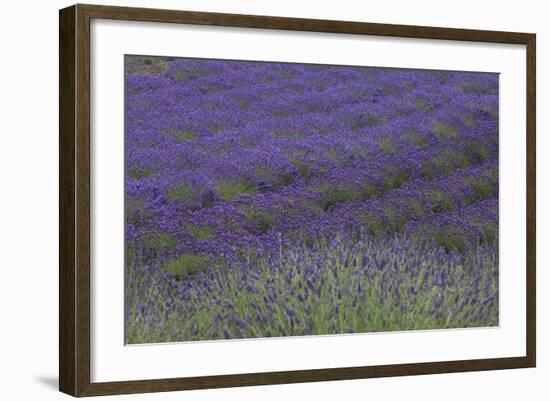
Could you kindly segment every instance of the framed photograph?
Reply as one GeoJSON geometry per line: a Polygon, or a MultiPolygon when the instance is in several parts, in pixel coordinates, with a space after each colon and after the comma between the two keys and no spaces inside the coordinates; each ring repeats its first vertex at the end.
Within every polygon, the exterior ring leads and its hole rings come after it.
{"type": "Polygon", "coordinates": [[[86,5],[75,5],[60,11],[60,390],[74,396],[86,396],[534,367],[536,359],[535,270],[535,34],[86,5]]]}

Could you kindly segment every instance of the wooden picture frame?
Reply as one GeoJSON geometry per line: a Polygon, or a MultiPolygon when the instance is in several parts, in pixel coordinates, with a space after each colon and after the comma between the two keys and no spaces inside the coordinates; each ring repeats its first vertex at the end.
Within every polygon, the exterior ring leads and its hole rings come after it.
{"type": "Polygon", "coordinates": [[[536,357],[535,201],[536,197],[535,181],[536,61],[536,34],[338,21],[163,10],[87,5],[78,4],[61,10],[59,16],[60,37],[59,42],[60,58],[59,81],[60,100],[59,107],[60,138],[59,247],[60,262],[59,269],[59,391],[75,396],[88,396],[244,386],[354,379],[456,372],[535,367],[536,357]],[[357,367],[352,367],[209,376],[111,382],[90,382],[91,351],[90,314],[90,173],[90,23],[91,19],[101,19],[268,29],[448,40],[516,44],[526,46],[527,100],[526,139],[527,143],[526,242],[526,356],[512,357],[357,367]]]}

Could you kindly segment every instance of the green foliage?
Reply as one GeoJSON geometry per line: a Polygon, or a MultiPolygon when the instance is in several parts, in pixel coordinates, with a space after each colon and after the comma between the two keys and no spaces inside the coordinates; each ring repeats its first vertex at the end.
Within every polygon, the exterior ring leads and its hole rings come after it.
{"type": "Polygon", "coordinates": [[[188,253],[184,253],[168,261],[163,265],[162,270],[166,272],[174,274],[176,277],[180,278],[187,275],[193,276],[201,272],[206,272],[212,261],[212,258],[207,255],[200,255],[188,253]]]}
{"type": "Polygon", "coordinates": [[[149,58],[145,58],[143,61],[144,64],[147,65],[152,65],[153,63],[153,59],[149,58]]]}
{"type": "Polygon", "coordinates": [[[216,190],[219,195],[223,197],[224,200],[229,201],[236,199],[239,195],[244,194],[254,194],[256,191],[256,185],[250,182],[246,181],[236,181],[222,180],[218,182],[216,190]]]}
{"type": "Polygon", "coordinates": [[[353,132],[358,132],[360,131],[366,127],[373,127],[379,125],[383,123],[383,119],[379,117],[371,115],[363,114],[365,115],[359,116],[354,122],[353,120],[351,128],[353,132]]]}
{"type": "Polygon", "coordinates": [[[399,232],[404,226],[407,223],[408,219],[404,217],[400,211],[391,206],[388,206],[382,209],[386,214],[388,218],[388,222],[389,228],[387,228],[393,232],[399,232]]]}
{"type": "Polygon", "coordinates": [[[325,154],[332,160],[337,161],[341,158],[341,154],[337,149],[333,147],[330,147],[325,150],[325,154]]]}
{"type": "Polygon", "coordinates": [[[471,162],[467,155],[459,151],[451,149],[446,149],[438,155],[432,159],[435,164],[446,173],[450,172],[457,168],[465,168],[470,166],[471,162]]]}
{"type": "MultiPolygon", "coordinates": [[[[194,79],[206,76],[213,72],[209,69],[210,68],[188,65],[175,72],[174,78],[177,82],[185,80],[194,80],[194,79]]],[[[205,93],[209,91],[209,88],[201,88],[205,93]]]]}
{"type": "Polygon", "coordinates": [[[172,135],[178,143],[180,143],[188,140],[192,140],[196,138],[196,134],[191,130],[177,129],[172,132],[172,135]]]}
{"type": "Polygon", "coordinates": [[[473,160],[474,163],[481,163],[489,159],[489,153],[487,150],[484,145],[473,142],[469,142],[467,145],[467,150],[468,148],[469,153],[471,153],[473,160]]]}
{"type": "Polygon", "coordinates": [[[427,192],[427,196],[432,206],[432,211],[437,213],[442,212],[449,212],[453,211],[457,207],[455,203],[451,196],[444,191],[440,190],[431,190],[427,192]]]}
{"type": "Polygon", "coordinates": [[[495,191],[495,186],[487,179],[483,177],[467,177],[467,181],[472,187],[477,196],[478,200],[484,200],[492,198],[495,191]]]}
{"type": "Polygon", "coordinates": [[[362,189],[362,194],[364,199],[368,199],[373,197],[377,195],[378,193],[378,189],[367,180],[364,184],[364,186],[362,189]]]}
{"type": "Polygon", "coordinates": [[[194,199],[194,195],[189,186],[184,184],[172,189],[168,190],[166,194],[167,199],[171,201],[178,201],[184,203],[190,201],[194,199]]]}
{"type": "Polygon", "coordinates": [[[379,138],[378,137],[377,143],[380,148],[385,152],[388,153],[395,153],[396,149],[396,147],[395,143],[393,139],[390,135],[384,135],[379,138]]]}
{"type": "Polygon", "coordinates": [[[430,112],[434,110],[434,105],[426,99],[424,98],[420,98],[420,97],[415,99],[414,103],[415,107],[424,112],[430,112]]]}
{"type": "Polygon", "coordinates": [[[292,78],[296,75],[295,74],[293,71],[284,70],[280,71],[281,78],[288,79],[292,78]]]}
{"type": "Polygon", "coordinates": [[[276,188],[288,185],[293,182],[294,176],[287,171],[280,169],[270,165],[260,165],[262,164],[256,166],[255,170],[259,178],[263,180],[270,181],[273,188],[276,188]]]}
{"type": "Polygon", "coordinates": [[[435,122],[432,127],[432,128],[434,132],[437,137],[443,139],[454,138],[458,136],[459,132],[457,128],[453,125],[448,123],[440,122],[435,122]]]}
{"type": "Polygon", "coordinates": [[[323,135],[324,136],[328,135],[332,132],[330,128],[322,126],[323,127],[316,127],[316,130],[319,135],[323,135]]]}
{"type": "Polygon", "coordinates": [[[415,144],[418,150],[419,149],[424,148],[427,144],[428,142],[421,134],[416,131],[412,130],[409,130],[404,134],[404,138],[409,142],[415,144]]]}
{"type": "Polygon", "coordinates": [[[477,81],[470,81],[466,82],[462,82],[454,86],[468,94],[481,95],[489,95],[495,92],[496,88],[489,86],[483,84],[483,82],[477,81]]]}
{"type": "Polygon", "coordinates": [[[208,127],[211,131],[216,133],[221,131],[225,128],[224,127],[223,125],[216,124],[212,124],[214,125],[209,125],[208,127]]]}
{"type": "Polygon", "coordinates": [[[499,112],[498,105],[493,104],[490,102],[485,102],[480,104],[479,103],[479,108],[489,114],[490,118],[494,120],[498,120],[499,112]]]}
{"type": "Polygon", "coordinates": [[[452,227],[447,227],[444,229],[438,229],[433,232],[433,237],[436,243],[445,248],[446,251],[448,252],[453,249],[459,252],[464,252],[468,242],[463,233],[453,229],[452,227]]]}
{"type": "Polygon", "coordinates": [[[190,73],[186,71],[181,70],[177,72],[176,71],[175,78],[177,82],[181,81],[187,78],[191,75],[190,73]]]}
{"type": "Polygon", "coordinates": [[[393,171],[389,171],[385,174],[384,179],[384,185],[387,190],[395,189],[401,187],[404,183],[408,181],[409,177],[409,173],[404,170],[394,169],[393,171]]]}
{"type": "Polygon", "coordinates": [[[432,163],[426,161],[422,163],[422,176],[430,180],[432,180],[436,178],[437,177],[437,173],[436,169],[432,163]]]}
{"type": "Polygon", "coordinates": [[[139,197],[137,198],[127,198],[125,201],[125,208],[126,220],[136,225],[140,223],[142,219],[146,219],[151,217],[152,213],[149,208],[146,207],[146,202],[145,198],[139,197]]]}
{"type": "Polygon", "coordinates": [[[151,175],[155,170],[152,168],[136,168],[138,167],[127,170],[127,174],[128,176],[134,179],[140,179],[145,178],[151,175]]]}
{"type": "Polygon", "coordinates": [[[332,209],[336,204],[344,202],[352,202],[361,200],[362,194],[360,190],[352,186],[341,183],[337,184],[324,183],[314,187],[314,191],[323,195],[320,201],[323,209],[328,210],[332,209]]]}
{"type": "Polygon", "coordinates": [[[467,115],[464,119],[464,123],[468,126],[472,128],[476,128],[477,126],[472,115],[467,115]]]}
{"type": "Polygon", "coordinates": [[[389,227],[385,219],[377,213],[373,212],[365,212],[360,215],[360,218],[363,223],[367,233],[371,236],[381,236],[387,233],[389,229],[389,227]]]}
{"type": "Polygon", "coordinates": [[[482,234],[482,242],[487,244],[491,244],[498,240],[499,231],[498,229],[498,225],[492,222],[482,221],[473,221],[472,223],[479,229],[482,234]]]}
{"type": "Polygon", "coordinates": [[[245,260],[256,261],[258,257],[258,251],[257,247],[248,245],[246,246],[242,246],[237,249],[235,253],[238,260],[245,260]]]}
{"type": "Polygon", "coordinates": [[[315,163],[311,162],[303,161],[296,157],[292,157],[291,156],[290,161],[295,167],[303,178],[306,179],[310,178],[313,174],[312,171],[315,167],[315,163]]]}
{"type": "Polygon", "coordinates": [[[264,210],[255,208],[246,208],[244,211],[244,216],[246,221],[251,224],[261,233],[267,233],[273,226],[276,220],[276,216],[264,210]]]}
{"type": "Polygon", "coordinates": [[[304,136],[303,134],[300,130],[293,128],[289,127],[287,128],[280,128],[273,130],[272,134],[276,137],[285,138],[300,138],[304,136]]]}
{"type": "Polygon", "coordinates": [[[159,233],[146,235],[143,240],[144,246],[148,248],[156,249],[173,248],[178,245],[178,240],[168,233],[164,232],[159,233]]]}
{"type": "Polygon", "coordinates": [[[195,225],[193,225],[189,227],[189,229],[190,233],[198,240],[204,241],[209,239],[213,237],[214,233],[213,229],[209,227],[202,227],[195,225]]]}
{"type": "Polygon", "coordinates": [[[409,210],[411,211],[412,216],[416,217],[419,216],[423,215],[425,212],[425,207],[421,200],[418,199],[414,197],[407,198],[409,210]]]}

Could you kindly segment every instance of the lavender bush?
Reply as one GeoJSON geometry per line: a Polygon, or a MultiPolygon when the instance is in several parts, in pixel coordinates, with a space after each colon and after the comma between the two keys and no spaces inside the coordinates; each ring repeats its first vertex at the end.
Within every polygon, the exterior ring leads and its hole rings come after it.
{"type": "Polygon", "coordinates": [[[126,270],[126,343],[138,343],[488,326],[498,325],[498,74],[232,61],[126,56],[125,212],[126,270]]]}

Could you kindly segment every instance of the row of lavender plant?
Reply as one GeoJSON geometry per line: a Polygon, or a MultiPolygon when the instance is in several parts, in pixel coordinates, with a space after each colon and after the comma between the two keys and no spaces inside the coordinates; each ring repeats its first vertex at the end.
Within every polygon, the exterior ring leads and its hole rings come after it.
{"type": "Polygon", "coordinates": [[[144,266],[135,253],[128,267],[126,341],[130,343],[145,343],[221,339],[374,332],[379,331],[437,329],[456,327],[483,327],[498,324],[498,251],[495,246],[479,247],[465,255],[454,251],[448,253],[441,247],[420,246],[403,238],[380,239],[364,236],[360,239],[340,234],[329,240],[318,240],[312,244],[303,243],[284,248],[281,240],[279,254],[247,254],[245,259],[228,258],[224,269],[211,269],[192,280],[178,281],[157,266],[144,266]]]}

